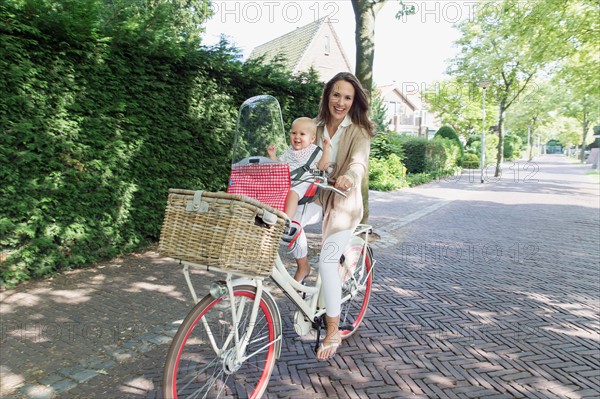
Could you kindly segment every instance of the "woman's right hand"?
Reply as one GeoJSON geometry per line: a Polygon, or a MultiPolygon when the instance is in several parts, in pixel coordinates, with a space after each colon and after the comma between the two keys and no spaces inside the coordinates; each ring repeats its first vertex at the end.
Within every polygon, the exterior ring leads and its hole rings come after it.
{"type": "Polygon", "coordinates": [[[345,175],[341,175],[343,176],[340,176],[336,179],[334,187],[342,191],[347,192],[351,190],[354,186],[354,181],[349,177],[345,175]]]}

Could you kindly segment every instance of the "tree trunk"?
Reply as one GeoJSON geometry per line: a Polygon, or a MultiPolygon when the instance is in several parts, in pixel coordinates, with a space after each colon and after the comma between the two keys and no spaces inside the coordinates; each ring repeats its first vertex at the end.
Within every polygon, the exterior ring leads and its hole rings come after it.
{"type": "MultiPolygon", "coordinates": [[[[371,94],[373,86],[373,68],[375,49],[374,38],[375,40],[375,22],[376,16],[383,6],[383,2],[374,2],[371,0],[352,0],[356,24],[355,36],[356,50],[356,61],[355,74],[357,78],[361,83],[367,94],[369,104],[371,104],[371,94]]],[[[363,216],[361,223],[368,224],[369,212],[369,207],[368,203],[369,197],[368,188],[369,184],[368,171],[361,185],[361,190],[363,201],[363,216]]]]}
{"type": "Polygon", "coordinates": [[[532,128],[530,132],[528,134],[529,145],[528,150],[528,161],[531,162],[533,158],[533,138],[535,130],[532,128]]]}
{"type": "Polygon", "coordinates": [[[497,159],[495,172],[494,177],[501,177],[501,165],[503,161],[504,138],[504,134],[503,130],[504,126],[505,112],[506,110],[504,105],[505,101],[502,99],[499,110],[498,127],[498,133],[499,139],[497,149],[497,159]]]}
{"type": "Polygon", "coordinates": [[[375,49],[375,25],[376,15],[383,6],[383,2],[375,3],[370,0],[351,0],[354,10],[356,26],[355,34],[356,54],[356,60],[355,75],[362,84],[367,93],[369,101],[371,100],[371,93],[373,85],[373,68],[375,49]]]}
{"type": "Polygon", "coordinates": [[[588,116],[586,111],[584,109],[583,117],[583,121],[582,125],[583,129],[582,134],[582,143],[580,155],[580,159],[581,163],[585,163],[585,151],[587,135],[588,130],[590,121],[588,120],[588,116]]]}

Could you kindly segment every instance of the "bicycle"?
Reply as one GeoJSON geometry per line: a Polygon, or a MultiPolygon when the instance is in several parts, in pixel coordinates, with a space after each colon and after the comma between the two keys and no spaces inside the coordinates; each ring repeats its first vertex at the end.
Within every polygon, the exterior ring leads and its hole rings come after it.
{"type": "MultiPolygon", "coordinates": [[[[186,261],[181,261],[185,278],[193,299],[196,304],[183,321],[173,339],[167,355],[163,377],[163,394],[165,398],[223,398],[227,397],[260,398],[266,389],[276,361],[281,354],[282,326],[280,310],[274,297],[264,284],[265,276],[252,276],[186,261]],[[225,273],[225,279],[211,283],[210,293],[199,300],[191,281],[190,268],[197,268],[225,273]]],[[[372,226],[359,224],[338,266],[342,285],[342,311],[340,317],[340,332],[343,340],[353,335],[363,320],[369,304],[375,264],[369,242],[372,226]]],[[[321,278],[317,276],[315,286],[303,285],[292,278],[278,252],[269,277],[290,300],[296,309],[294,316],[294,330],[301,337],[316,331],[315,352],[319,345],[321,329],[325,328],[325,307],[321,292],[321,278]]],[[[315,177],[315,184],[324,190],[332,189],[325,180],[315,177]]]]}

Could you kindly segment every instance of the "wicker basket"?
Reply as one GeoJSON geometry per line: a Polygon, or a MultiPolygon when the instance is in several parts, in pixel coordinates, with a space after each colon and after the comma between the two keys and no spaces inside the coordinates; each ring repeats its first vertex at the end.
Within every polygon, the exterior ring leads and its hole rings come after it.
{"type": "Polygon", "coordinates": [[[208,267],[216,267],[224,271],[246,275],[266,277],[271,273],[285,225],[285,214],[246,196],[222,193],[174,189],[170,189],[160,239],[158,252],[162,255],[208,267]]]}

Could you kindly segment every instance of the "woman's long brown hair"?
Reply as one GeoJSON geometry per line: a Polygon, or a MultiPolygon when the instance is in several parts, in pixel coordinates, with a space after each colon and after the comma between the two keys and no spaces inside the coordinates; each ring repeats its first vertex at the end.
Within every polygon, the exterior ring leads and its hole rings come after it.
{"type": "Polygon", "coordinates": [[[348,82],[354,87],[355,93],[354,100],[349,112],[352,122],[364,128],[371,137],[375,135],[374,125],[369,118],[369,105],[366,93],[358,79],[353,74],[346,72],[340,72],[328,81],[325,85],[321,99],[319,111],[317,118],[317,122],[327,123],[331,116],[328,105],[330,96],[335,83],[341,80],[348,82]]]}

